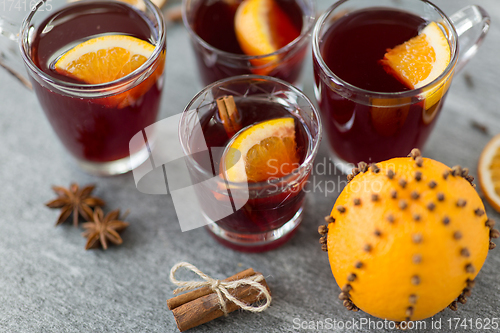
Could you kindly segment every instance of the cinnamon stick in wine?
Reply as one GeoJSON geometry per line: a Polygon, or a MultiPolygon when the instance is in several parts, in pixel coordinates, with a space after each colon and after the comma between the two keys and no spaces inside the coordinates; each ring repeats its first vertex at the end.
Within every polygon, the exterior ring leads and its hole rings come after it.
{"type": "Polygon", "coordinates": [[[240,122],[240,116],[234,100],[233,96],[224,96],[216,99],[218,110],[219,116],[222,121],[224,128],[229,138],[233,136],[242,128],[240,122]]]}

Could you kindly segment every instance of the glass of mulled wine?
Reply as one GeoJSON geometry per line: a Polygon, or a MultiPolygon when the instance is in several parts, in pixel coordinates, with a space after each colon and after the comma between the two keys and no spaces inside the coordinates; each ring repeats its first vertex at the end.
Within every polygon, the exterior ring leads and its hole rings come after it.
{"type": "MultiPolygon", "coordinates": [[[[313,31],[313,61],[315,80],[315,95],[322,113],[323,123],[338,167],[347,174],[352,168],[352,163],[364,162],[377,162],[394,157],[406,156],[414,147],[422,148],[436,122],[454,74],[461,69],[474,54],[487,32],[490,20],[486,12],[480,6],[469,6],[448,17],[438,8],[426,0],[380,0],[374,5],[371,1],[355,0],[343,0],[335,3],[318,20],[313,31]],[[420,87],[412,87],[384,67],[382,61],[387,51],[416,37],[430,22],[435,22],[438,32],[445,44],[446,54],[441,56],[449,61],[438,74],[420,87]]],[[[428,57],[438,56],[429,52],[428,57]]]]}
{"type": "MultiPolygon", "coordinates": [[[[37,97],[52,127],[65,147],[73,156],[81,168],[90,173],[100,175],[111,175],[127,172],[144,162],[149,157],[146,145],[129,147],[129,143],[134,134],[156,121],[163,87],[163,75],[166,47],[166,35],[162,13],[148,0],[140,0],[134,7],[122,1],[103,0],[99,1],[80,1],[68,4],[67,0],[44,0],[37,3],[22,24],[19,41],[22,58],[37,97]],[[110,40],[116,41],[118,46],[113,45],[113,51],[133,53],[122,69],[123,74],[115,79],[101,79],[93,72],[87,75],[88,82],[61,72],[57,67],[58,61],[78,47],[84,51],[83,44],[92,39],[100,40],[105,45],[110,40]],[[133,39],[132,47],[126,43],[133,39]]],[[[111,52],[103,53],[105,49],[94,50],[90,48],[103,63],[111,52]]],[[[76,61],[87,61],[82,57],[76,61]]],[[[89,59],[88,64],[94,63],[89,59]]]]}
{"type": "Polygon", "coordinates": [[[304,214],[303,207],[309,175],[320,143],[322,132],[320,117],[314,106],[302,92],[284,81],[269,77],[244,75],[218,81],[202,90],[186,107],[179,124],[179,135],[187,166],[193,183],[198,185],[196,193],[209,232],[222,244],[239,251],[258,252],[270,250],[281,245],[289,239],[302,221],[304,214]],[[234,117],[230,116],[237,125],[230,130],[226,127],[228,119],[221,115],[220,100],[229,98],[234,101],[234,117]],[[198,154],[202,148],[211,152],[209,157],[205,154],[198,154]]]}
{"type": "Polygon", "coordinates": [[[309,43],[310,32],[314,24],[315,16],[314,0],[183,0],[183,22],[191,37],[191,41],[202,83],[207,85],[221,79],[238,75],[249,74],[266,75],[279,78],[293,84],[298,82],[309,43]]]}

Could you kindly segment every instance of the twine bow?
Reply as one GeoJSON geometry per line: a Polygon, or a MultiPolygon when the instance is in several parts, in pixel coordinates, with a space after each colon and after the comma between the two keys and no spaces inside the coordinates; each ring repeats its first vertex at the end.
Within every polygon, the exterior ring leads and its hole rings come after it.
{"type": "Polygon", "coordinates": [[[191,264],[186,262],[181,262],[172,267],[170,274],[170,281],[180,288],[174,289],[174,294],[203,287],[209,287],[217,294],[221,308],[224,314],[227,315],[226,299],[229,301],[234,303],[242,309],[253,312],[261,312],[267,309],[270,305],[272,299],[270,294],[266,288],[260,283],[264,278],[261,274],[229,282],[214,279],[199,270],[198,268],[191,264]],[[249,305],[241,301],[229,293],[228,289],[234,289],[246,284],[259,290],[266,298],[266,302],[262,305],[254,306],[249,305]],[[176,271],[183,267],[192,271],[202,278],[205,281],[180,281],[175,278],[176,271]]]}

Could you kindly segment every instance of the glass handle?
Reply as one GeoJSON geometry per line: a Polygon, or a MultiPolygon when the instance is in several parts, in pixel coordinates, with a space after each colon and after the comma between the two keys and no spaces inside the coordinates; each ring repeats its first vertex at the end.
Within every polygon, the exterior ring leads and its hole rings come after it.
{"type": "Polygon", "coordinates": [[[18,49],[19,34],[12,31],[19,31],[20,27],[18,23],[13,22],[4,16],[0,16],[0,66],[15,78],[21,82],[25,87],[31,90],[32,86],[30,82],[23,73],[24,73],[24,67],[18,49]]]}
{"type": "Polygon", "coordinates": [[[456,67],[456,72],[459,72],[475,54],[485,37],[489,29],[490,23],[490,17],[486,11],[482,7],[475,5],[470,5],[449,16],[458,34],[459,58],[456,67]]]}
{"type": "Polygon", "coordinates": [[[14,33],[11,31],[19,31],[19,26],[16,24],[10,21],[7,17],[1,16],[0,16],[0,35],[9,39],[17,42],[18,38],[18,33],[14,33]]]}

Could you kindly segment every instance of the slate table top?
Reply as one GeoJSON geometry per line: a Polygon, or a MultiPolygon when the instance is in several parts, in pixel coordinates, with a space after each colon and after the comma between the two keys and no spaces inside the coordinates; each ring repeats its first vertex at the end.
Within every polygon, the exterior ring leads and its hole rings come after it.
{"type": "MultiPolygon", "coordinates": [[[[279,332],[336,331],[327,329],[311,329],[308,322],[377,320],[363,312],[347,312],[337,298],[339,290],[331,273],[327,257],[318,244],[317,227],[333,205],[345,177],[338,173],[317,177],[317,181],[335,180],[335,191],[314,191],[308,195],[304,221],[296,234],[287,244],[271,252],[254,254],[236,252],[219,245],[203,228],[181,232],[170,195],[145,195],[137,190],[131,173],[107,178],[91,176],[78,169],[59,142],[46,119],[34,95],[4,71],[0,72],[0,332],[177,332],[175,320],[165,304],[174,289],[168,278],[170,268],[179,261],[188,261],[212,277],[225,278],[250,266],[263,273],[273,293],[273,303],[267,311],[257,314],[240,311],[196,328],[190,332],[279,332]],[[57,228],[53,226],[58,214],[42,205],[53,197],[52,184],[67,186],[72,182],[98,184],[96,194],[106,199],[108,207],[130,209],[130,226],[123,234],[124,244],[103,250],[84,251],[85,239],[68,223],[57,228]]],[[[469,167],[473,175],[477,176],[477,163],[481,150],[493,135],[500,132],[500,3],[496,0],[477,0],[491,15],[492,25],[488,36],[475,58],[455,77],[439,120],[423,152],[425,156],[440,160],[450,166],[458,164],[469,167]],[[487,125],[488,133],[481,132],[471,125],[473,121],[487,125]]],[[[168,28],[167,75],[160,119],[179,113],[200,88],[187,32],[182,25],[169,23],[168,28]]],[[[490,252],[467,304],[455,312],[449,310],[435,315],[420,332],[440,331],[430,329],[431,321],[442,320],[442,332],[482,331],[468,328],[447,329],[447,320],[454,318],[478,320],[500,318],[500,253],[498,249],[490,252]]],[[[448,15],[467,5],[472,4],[471,0],[435,0],[448,15]]],[[[309,57],[305,70],[303,83],[306,94],[314,101],[311,61],[309,57]]],[[[316,161],[328,161],[328,149],[324,139],[316,161]]],[[[500,215],[487,205],[487,214],[499,221],[500,215]]],[[[322,11],[334,2],[320,0],[317,6],[322,11]]],[[[338,329],[338,331],[369,332],[375,331],[364,328],[355,330],[338,329]]],[[[0,16],[7,14],[0,6],[0,16]]]]}

